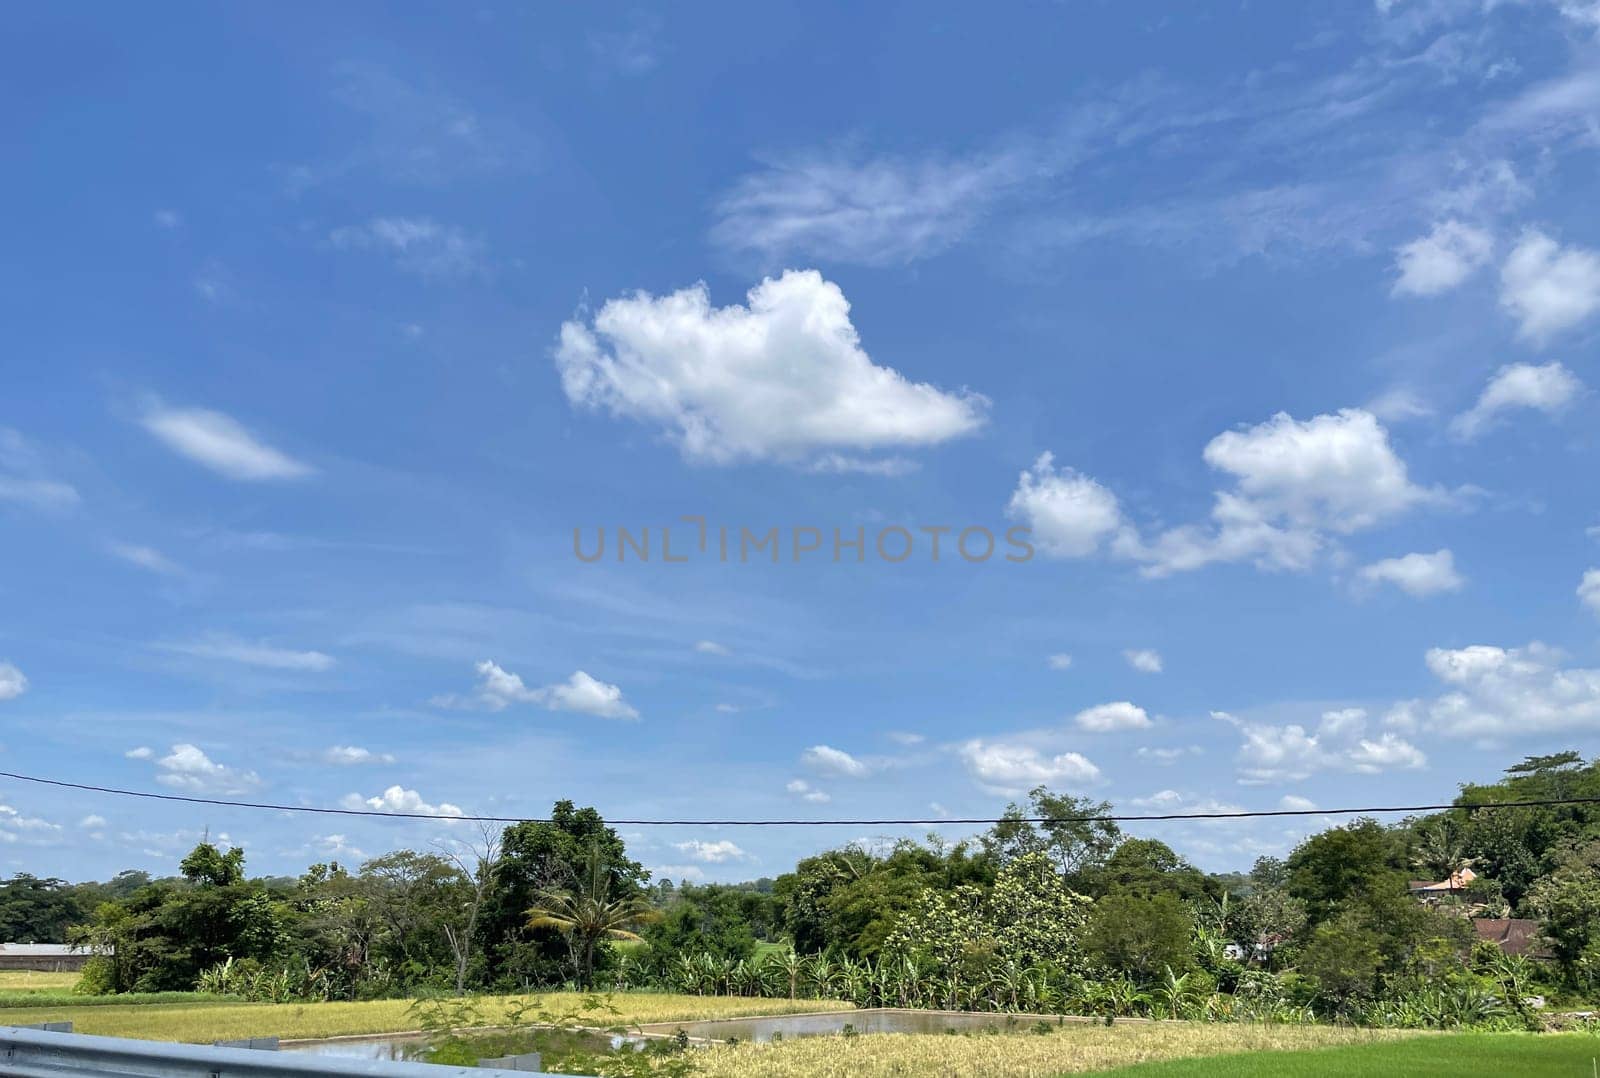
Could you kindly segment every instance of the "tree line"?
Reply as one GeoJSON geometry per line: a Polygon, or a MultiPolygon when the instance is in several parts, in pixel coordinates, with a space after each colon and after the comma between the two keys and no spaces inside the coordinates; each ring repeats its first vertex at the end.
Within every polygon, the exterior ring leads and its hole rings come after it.
{"type": "Polygon", "coordinates": [[[263,999],[361,999],[439,991],[520,991],[563,985],[842,998],[871,1005],[1302,1020],[1328,1016],[1406,1026],[1531,1021],[1529,999],[1592,1000],[1600,991],[1600,805],[1578,803],[1490,809],[1497,802],[1600,798],[1600,763],[1568,752],[1524,759],[1493,784],[1463,784],[1451,810],[1389,824],[1361,818],[1309,836],[1281,860],[1262,856],[1247,874],[1205,874],[1161,841],[1124,834],[1104,803],[1036,789],[989,830],[968,839],[850,845],[805,858],[786,874],[734,885],[655,882],[596,811],[560,800],[548,819],[460,836],[433,851],[398,850],[353,866],[319,863],[298,877],[248,877],[242,851],[199,844],[168,879],[127,871],[104,883],[74,884],[22,874],[0,884],[0,931],[10,940],[73,941],[94,951],[81,987],[92,992],[209,991],[263,999]],[[1474,933],[1474,919],[1514,917],[1537,922],[1531,957],[1508,955],[1474,933]],[[1418,901],[1407,882],[1474,878],[1435,901],[1418,901]]]}

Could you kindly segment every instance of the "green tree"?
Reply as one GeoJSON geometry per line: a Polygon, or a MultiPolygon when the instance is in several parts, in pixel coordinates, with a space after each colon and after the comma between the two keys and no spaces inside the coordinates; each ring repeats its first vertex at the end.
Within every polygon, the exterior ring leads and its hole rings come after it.
{"type": "Polygon", "coordinates": [[[640,892],[650,876],[639,863],[627,857],[625,843],[594,808],[576,808],[569,799],[554,803],[549,821],[528,821],[508,826],[502,834],[500,863],[477,924],[488,982],[508,988],[531,984],[559,983],[569,959],[566,937],[552,928],[530,928],[526,914],[541,889],[566,885],[579,876],[590,850],[597,850],[612,891],[619,896],[640,892]]]}
{"type": "Polygon", "coordinates": [[[1091,959],[1104,968],[1125,973],[1139,983],[1152,984],[1169,969],[1181,973],[1191,968],[1190,941],[1194,926],[1190,915],[1174,893],[1165,892],[1156,895],[1113,894],[1097,900],[1088,922],[1086,949],[1091,959]]]}
{"type": "Polygon", "coordinates": [[[1121,833],[1115,822],[1107,818],[1112,810],[1108,802],[1053,793],[1042,784],[1030,791],[1027,805],[1009,804],[1001,819],[982,838],[984,850],[1002,864],[1031,853],[1045,853],[1050,857],[1063,877],[1076,884],[1080,875],[1102,864],[1111,854],[1121,839],[1121,833]]]}
{"type": "Polygon", "coordinates": [[[1527,907],[1541,920],[1544,933],[1565,974],[1573,980],[1592,947],[1600,943],[1600,840],[1573,852],[1556,872],[1537,881],[1528,892],[1527,907]]]}
{"type": "Polygon", "coordinates": [[[576,879],[566,886],[541,888],[536,894],[535,904],[527,911],[529,927],[554,929],[569,941],[581,989],[587,990],[593,987],[597,948],[607,939],[638,941],[642,938],[632,930],[659,915],[637,889],[619,894],[609,866],[596,845],[585,860],[576,879]]]}
{"type": "Polygon", "coordinates": [[[1395,836],[1375,820],[1362,818],[1342,827],[1336,827],[1309,837],[1292,852],[1287,862],[1289,892],[1306,903],[1313,923],[1329,919],[1335,906],[1355,896],[1383,890],[1404,890],[1405,876],[1399,868],[1400,846],[1395,836]]]}

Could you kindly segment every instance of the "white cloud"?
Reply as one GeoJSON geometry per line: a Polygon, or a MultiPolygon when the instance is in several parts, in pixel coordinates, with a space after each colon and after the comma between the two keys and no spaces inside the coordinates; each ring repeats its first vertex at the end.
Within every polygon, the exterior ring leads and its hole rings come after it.
{"type": "Polygon", "coordinates": [[[1161,655],[1154,649],[1127,649],[1122,653],[1125,660],[1130,667],[1137,671],[1145,673],[1161,673],[1163,669],[1163,661],[1161,655]]]}
{"type": "Polygon", "coordinates": [[[417,790],[405,788],[397,784],[389,787],[377,796],[365,798],[356,793],[347,794],[342,803],[344,807],[354,810],[368,810],[393,814],[408,814],[430,816],[460,817],[464,815],[463,809],[446,801],[435,804],[425,801],[417,790]]]}
{"type": "Polygon", "coordinates": [[[1368,528],[1419,504],[1447,502],[1445,493],[1416,486],[1390,444],[1386,430],[1369,411],[1348,409],[1300,421],[1282,412],[1257,426],[1218,434],[1204,449],[1205,462],[1234,480],[1234,488],[1216,492],[1209,525],[1189,524],[1171,528],[1147,540],[1124,518],[1114,496],[1097,482],[1070,470],[1056,472],[1048,453],[1023,477],[1008,506],[1008,513],[1033,525],[1036,545],[1044,554],[1063,557],[1092,555],[1105,541],[1112,556],[1141,563],[1144,576],[1160,577],[1220,562],[1250,561],[1267,570],[1306,570],[1330,542],[1328,533],[1345,534],[1368,528]]]}
{"type": "Polygon", "coordinates": [[[28,689],[29,681],[20,669],[10,662],[0,661],[0,700],[9,700],[20,696],[28,689]]]}
{"type": "Polygon", "coordinates": [[[1430,233],[1398,248],[1396,252],[1396,265],[1399,275],[1393,287],[1394,295],[1435,296],[1452,289],[1489,261],[1493,251],[1493,237],[1487,231],[1452,219],[1436,224],[1430,233]]]}
{"type": "Polygon", "coordinates": [[[12,843],[22,841],[41,842],[49,833],[60,831],[61,826],[43,818],[25,815],[10,805],[0,804],[0,841],[12,843]]]}
{"type": "Polygon", "coordinates": [[[77,824],[80,829],[89,831],[96,830],[103,828],[108,824],[105,818],[96,814],[85,815],[77,824]]]}
{"type": "Polygon", "coordinates": [[[1598,615],[1600,615],[1600,569],[1591,568],[1585,571],[1578,587],[1577,594],[1582,602],[1598,615]]]}
{"type": "Polygon", "coordinates": [[[731,654],[730,649],[724,645],[710,640],[700,640],[694,644],[694,651],[703,654],[717,656],[727,656],[731,654]]]}
{"type": "Polygon", "coordinates": [[[1462,737],[1495,738],[1594,730],[1600,722],[1600,669],[1562,667],[1563,654],[1536,641],[1519,649],[1480,645],[1456,649],[1432,648],[1426,653],[1427,668],[1451,690],[1434,700],[1405,702],[1402,711],[1412,724],[1443,734],[1462,737]]]}
{"type": "Polygon", "coordinates": [[[843,777],[862,778],[871,771],[867,764],[848,753],[827,745],[819,744],[806,749],[800,758],[804,764],[821,773],[843,777]]]}
{"type": "Polygon", "coordinates": [[[712,307],[704,283],[659,298],[643,292],[606,302],[589,325],[577,320],[563,324],[555,356],[566,396],[576,405],[659,426],[690,461],[718,464],[767,459],[802,466],[832,452],[883,450],[934,445],[975,431],[984,423],[988,400],[969,392],[951,394],[925,383],[912,383],[892,368],[875,365],[861,347],[842,291],[815,271],[788,271],[776,279],[768,278],[748,293],[748,306],[712,307]]]}
{"type": "Polygon", "coordinates": [[[1023,472],[1006,508],[1006,516],[1030,526],[1034,543],[1043,554],[1056,557],[1084,557],[1095,553],[1103,543],[1126,527],[1115,495],[1093,479],[1069,468],[1060,470],[1055,469],[1053,454],[1046,452],[1039,456],[1032,467],[1023,472]]]}
{"type": "Polygon", "coordinates": [[[729,840],[720,840],[713,842],[698,840],[674,843],[675,848],[687,854],[694,860],[707,863],[724,863],[729,861],[742,859],[748,856],[744,850],[729,840]]]}
{"type": "Polygon", "coordinates": [[[1390,445],[1386,431],[1369,412],[1347,408],[1335,414],[1323,414],[1301,422],[1282,412],[1253,428],[1226,432],[1213,439],[1203,451],[1209,465],[1234,477],[1241,495],[1297,524],[1347,533],[1363,529],[1431,497],[1410,481],[1406,467],[1390,445]]]}
{"type": "Polygon", "coordinates": [[[1589,250],[1576,247],[1563,248],[1553,239],[1538,230],[1528,230],[1507,258],[1501,270],[1501,303],[1520,321],[1520,334],[1536,342],[1542,342],[1563,331],[1579,325],[1600,309],[1600,256],[1589,250]]]}
{"type": "Polygon", "coordinates": [[[1047,664],[1050,669],[1059,671],[1068,669],[1072,667],[1073,657],[1067,653],[1056,653],[1047,657],[1047,664]]]}
{"type": "Polygon", "coordinates": [[[235,420],[222,413],[204,409],[182,409],[154,406],[144,414],[140,423],[152,434],[174,451],[228,478],[247,481],[261,481],[299,478],[312,474],[313,469],[259,440],[235,420]]]}
{"type": "Polygon", "coordinates": [[[755,252],[769,263],[813,257],[830,261],[877,265],[903,264],[938,253],[963,237],[997,196],[1026,176],[1029,164],[1020,155],[1001,153],[960,159],[892,159],[851,160],[842,156],[814,156],[775,162],[763,170],[742,178],[716,204],[718,219],[711,232],[712,241],[728,249],[755,252]]]}
{"type": "Polygon", "coordinates": [[[324,763],[340,766],[352,766],[370,764],[390,764],[395,762],[395,757],[388,753],[375,753],[363,747],[346,745],[334,745],[322,752],[321,758],[324,763]]]}
{"type": "Polygon", "coordinates": [[[891,740],[900,745],[909,747],[922,744],[926,739],[923,734],[905,731],[890,731],[886,736],[891,740]]]}
{"type": "Polygon", "coordinates": [[[1460,439],[1471,440],[1489,428],[1503,412],[1519,409],[1530,409],[1553,415],[1561,411],[1584,390],[1582,382],[1558,361],[1540,366],[1519,363],[1501,367],[1491,379],[1472,408],[1451,420],[1451,433],[1460,439]]]}
{"type": "Polygon", "coordinates": [[[107,550],[115,557],[127,563],[156,574],[173,576],[182,574],[182,568],[162,553],[149,546],[114,542],[107,545],[107,550]]]}
{"type": "Polygon", "coordinates": [[[1400,557],[1385,559],[1362,567],[1358,574],[1359,579],[1367,584],[1389,583],[1416,597],[1423,597],[1460,590],[1464,582],[1455,567],[1452,553],[1447,547],[1430,554],[1412,553],[1400,557]]]}
{"type": "Polygon", "coordinates": [[[960,746],[960,755],[970,775],[984,788],[1005,795],[1018,795],[1037,785],[1064,784],[1074,787],[1092,785],[1101,781],[1100,769],[1080,753],[1070,752],[1047,756],[1031,746],[973,739],[960,746]]]}
{"type": "Polygon", "coordinates": [[[381,217],[360,225],[341,227],[330,234],[330,242],[337,248],[347,250],[377,250],[391,255],[401,269],[427,277],[456,277],[476,275],[484,271],[484,243],[453,226],[442,225],[428,218],[381,217]]]}
{"type": "Polygon", "coordinates": [[[1308,811],[1318,809],[1316,803],[1307,798],[1298,795],[1288,794],[1279,799],[1279,808],[1286,811],[1308,811]]]}
{"type": "Polygon", "coordinates": [[[1192,745],[1181,747],[1155,747],[1141,746],[1136,749],[1136,756],[1141,759],[1150,760],[1163,765],[1170,765],[1188,756],[1202,755],[1204,751],[1200,746],[1192,745]]]}
{"type": "Polygon", "coordinates": [[[1126,701],[1097,705],[1078,712],[1073,721],[1081,729],[1096,732],[1106,732],[1118,730],[1149,728],[1151,721],[1144,709],[1126,701]]]}
{"type": "MultiPolygon", "coordinates": [[[[637,719],[640,713],[625,701],[620,687],[599,680],[581,670],[575,671],[567,681],[536,688],[528,688],[519,675],[505,670],[492,661],[484,660],[475,665],[480,680],[477,695],[467,704],[498,712],[513,703],[531,703],[555,711],[566,711],[613,719],[637,719]]],[[[434,703],[443,706],[458,706],[463,703],[457,697],[436,697],[434,703]]]]}
{"type": "Polygon", "coordinates": [[[182,743],[171,746],[171,753],[155,762],[158,769],[157,780],[162,785],[192,793],[214,795],[239,795],[258,789],[263,782],[253,771],[235,769],[212,760],[194,744],[182,743]]]}
{"type": "Polygon", "coordinates": [[[789,781],[785,787],[787,792],[806,801],[816,803],[828,803],[832,798],[825,792],[812,786],[803,779],[796,778],[789,781]]]}
{"type": "Polygon", "coordinates": [[[154,757],[154,750],[147,746],[139,746],[126,751],[124,755],[127,759],[136,760],[147,760],[154,757]]]}
{"type": "Polygon", "coordinates": [[[261,644],[256,644],[225,637],[215,638],[187,643],[162,645],[165,649],[201,658],[215,659],[269,669],[312,672],[325,672],[337,665],[334,658],[320,651],[287,649],[261,644]]]}
{"type": "Polygon", "coordinates": [[[1236,727],[1242,739],[1238,753],[1239,781],[1248,784],[1302,780],[1319,771],[1374,773],[1395,769],[1415,769],[1426,765],[1426,757],[1418,748],[1388,731],[1374,739],[1365,737],[1366,712],[1358,708],[1325,712],[1316,731],[1309,731],[1301,724],[1272,725],[1245,721],[1223,712],[1214,712],[1212,717],[1236,727]]]}

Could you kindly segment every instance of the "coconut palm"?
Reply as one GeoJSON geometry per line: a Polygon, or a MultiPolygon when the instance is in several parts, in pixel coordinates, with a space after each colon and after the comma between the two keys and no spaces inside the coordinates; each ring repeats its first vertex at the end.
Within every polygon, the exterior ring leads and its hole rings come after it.
{"type": "Polygon", "coordinates": [[[553,928],[566,936],[573,951],[581,988],[592,989],[596,953],[601,942],[608,939],[638,941],[642,938],[631,929],[659,916],[640,893],[618,894],[611,875],[595,844],[591,846],[573,886],[542,888],[536,892],[536,904],[527,911],[529,928],[553,928]]]}

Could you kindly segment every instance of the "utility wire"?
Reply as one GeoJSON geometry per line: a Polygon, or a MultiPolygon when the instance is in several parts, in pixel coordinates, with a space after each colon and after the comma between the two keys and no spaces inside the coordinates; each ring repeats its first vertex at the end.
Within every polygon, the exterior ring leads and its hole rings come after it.
{"type": "MultiPolygon", "coordinates": [[[[977,818],[836,819],[607,819],[609,825],[644,826],[759,827],[967,825],[1018,822],[1045,824],[1108,821],[1125,823],[1195,820],[1227,820],[1260,818],[1414,813],[1463,809],[1467,811],[1600,804],[1600,797],[1569,797],[1460,805],[1451,803],[1417,805],[1150,814],[1132,815],[1020,816],[977,818]]],[[[548,818],[407,812],[251,802],[116,788],[0,771],[0,778],[81,791],[141,799],[291,813],[512,824],[525,822],[550,823],[548,818]]]]}

